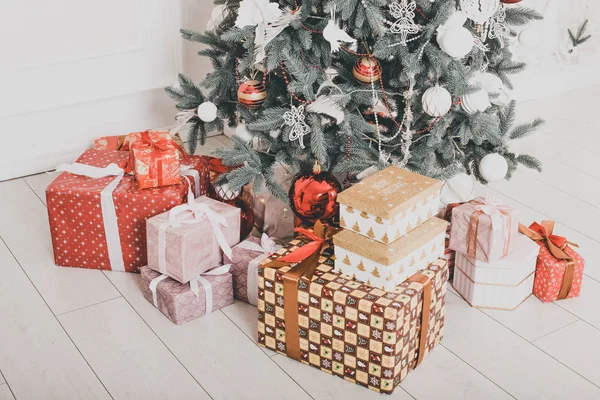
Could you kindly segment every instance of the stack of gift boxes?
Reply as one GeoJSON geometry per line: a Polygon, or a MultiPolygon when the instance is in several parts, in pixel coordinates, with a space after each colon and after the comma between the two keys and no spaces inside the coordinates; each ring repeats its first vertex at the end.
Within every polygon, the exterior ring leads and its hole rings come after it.
{"type": "Polygon", "coordinates": [[[450,239],[447,251],[455,254],[455,267],[453,285],[459,294],[473,307],[507,310],[513,310],[526,300],[532,293],[544,302],[579,296],[583,272],[584,260],[570,247],[570,243],[564,238],[553,235],[554,223],[545,220],[542,224],[535,223],[529,228],[519,224],[515,211],[489,196],[478,198],[467,203],[449,205],[447,215],[451,223],[450,239]]]}
{"type": "Polygon", "coordinates": [[[348,229],[335,229],[316,224],[314,230],[300,230],[301,235],[262,262],[259,271],[259,344],[329,373],[379,392],[390,393],[441,339],[443,332],[447,266],[443,259],[446,222],[434,217],[438,210],[441,182],[391,166],[338,195],[341,227],[348,229]]]}
{"type": "MultiPolygon", "coordinates": [[[[166,132],[141,132],[118,137],[107,137],[96,140],[93,149],[85,152],[75,164],[59,166],[58,170],[63,172],[47,189],[47,201],[56,265],[128,272],[141,272],[144,297],[176,324],[185,323],[232,303],[234,285],[239,293],[248,281],[235,267],[221,264],[224,256],[231,263],[232,248],[240,243],[240,209],[207,197],[208,190],[222,171],[221,164],[214,168],[215,159],[184,154],[180,145],[166,132]]],[[[269,246],[265,239],[263,246],[269,246]]]]}

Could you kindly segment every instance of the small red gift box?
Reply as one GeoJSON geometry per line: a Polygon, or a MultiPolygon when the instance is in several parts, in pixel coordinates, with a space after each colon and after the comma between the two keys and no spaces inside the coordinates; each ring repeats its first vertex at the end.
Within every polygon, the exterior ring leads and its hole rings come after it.
{"type": "MultiPolygon", "coordinates": [[[[94,150],[109,150],[130,151],[130,142],[141,139],[142,132],[137,132],[126,135],[106,136],[95,139],[93,147],[94,150]]],[[[170,135],[169,132],[154,131],[150,131],[150,137],[156,141],[163,139],[171,139],[176,143],[183,148],[183,144],[179,134],[170,135]]]]}
{"type": "Polygon", "coordinates": [[[185,154],[180,146],[170,139],[166,139],[153,140],[150,132],[143,132],[140,139],[135,141],[130,138],[130,163],[129,168],[134,172],[136,180],[140,189],[154,188],[159,187],[179,184],[181,175],[180,172],[180,154],[185,157],[185,154]]]}
{"type": "Polygon", "coordinates": [[[584,266],[584,259],[570,247],[576,245],[570,242],[564,237],[553,235],[555,221],[542,221],[542,224],[534,223],[528,228],[520,224],[519,230],[540,245],[540,251],[537,262],[533,293],[543,302],[550,302],[580,296],[584,266]]]}
{"type": "Polygon", "coordinates": [[[60,266],[133,272],[137,272],[138,268],[147,264],[146,243],[146,219],[165,212],[183,203],[188,192],[188,182],[180,178],[182,184],[142,191],[138,189],[132,176],[123,173],[129,156],[127,152],[88,150],[78,159],[76,164],[60,166],[57,170],[65,172],[49,185],[46,191],[49,219],[55,262],[60,266]]]}

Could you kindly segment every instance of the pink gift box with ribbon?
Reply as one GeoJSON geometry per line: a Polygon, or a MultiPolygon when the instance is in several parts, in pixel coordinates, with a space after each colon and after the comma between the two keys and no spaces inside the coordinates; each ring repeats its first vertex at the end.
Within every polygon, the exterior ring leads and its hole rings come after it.
{"type": "Polygon", "coordinates": [[[170,320],[175,324],[180,325],[193,320],[229,305],[233,303],[232,276],[229,271],[230,265],[225,265],[208,271],[184,284],[178,282],[147,267],[140,268],[144,297],[157,308],[170,320]]]}
{"type": "Polygon", "coordinates": [[[204,196],[194,199],[193,194],[189,192],[188,203],[174,208],[168,212],[155,216],[147,221],[147,233],[148,267],[162,274],[170,277],[182,283],[186,283],[215,266],[220,264],[222,260],[222,252],[231,256],[231,247],[239,243],[240,237],[240,213],[239,209],[204,196]]]}
{"type": "Polygon", "coordinates": [[[224,256],[224,263],[232,265],[231,270],[233,278],[233,288],[235,298],[256,306],[258,303],[258,269],[259,265],[262,261],[282,247],[276,243],[264,233],[261,238],[251,237],[232,248],[232,257],[224,256]]]}
{"type": "Polygon", "coordinates": [[[454,208],[452,212],[452,221],[449,248],[466,256],[486,262],[496,261],[504,257],[508,252],[511,240],[517,234],[519,223],[514,210],[502,204],[493,198],[489,196],[485,198],[481,197],[454,208]]]}

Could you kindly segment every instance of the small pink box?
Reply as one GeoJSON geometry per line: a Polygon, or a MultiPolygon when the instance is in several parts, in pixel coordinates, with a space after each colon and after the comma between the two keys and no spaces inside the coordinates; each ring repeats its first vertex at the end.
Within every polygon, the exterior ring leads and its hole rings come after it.
{"type": "Polygon", "coordinates": [[[180,325],[227,306],[233,303],[232,275],[228,272],[220,275],[203,275],[204,283],[195,281],[183,284],[165,276],[147,267],[140,268],[144,297],[164,314],[170,320],[175,324],[180,325]],[[191,285],[197,284],[197,295],[193,291],[191,285]]]}
{"type": "Polygon", "coordinates": [[[470,257],[486,262],[496,261],[504,257],[508,252],[511,240],[517,235],[519,223],[512,209],[502,205],[489,198],[479,198],[456,207],[452,211],[452,218],[449,248],[470,257]]]}
{"type": "Polygon", "coordinates": [[[181,223],[173,225],[172,214],[177,208],[151,218],[147,221],[148,267],[172,278],[182,283],[186,283],[212,268],[222,263],[222,250],[210,218],[219,218],[227,225],[217,224],[229,248],[240,242],[240,209],[203,196],[184,206],[188,209],[177,216],[181,223]],[[206,205],[212,216],[200,211],[194,214],[189,209],[201,204],[206,205]]]}

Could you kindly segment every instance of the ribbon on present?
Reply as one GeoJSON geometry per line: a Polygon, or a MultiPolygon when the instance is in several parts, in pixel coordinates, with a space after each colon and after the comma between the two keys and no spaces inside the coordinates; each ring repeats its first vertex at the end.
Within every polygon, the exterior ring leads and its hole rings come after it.
{"type": "MultiPolygon", "coordinates": [[[[200,290],[199,289],[199,283],[204,288],[206,303],[206,307],[205,314],[210,314],[213,310],[213,292],[212,287],[206,276],[217,276],[224,275],[230,272],[231,264],[227,264],[219,267],[214,268],[204,273],[193,279],[188,283],[192,292],[197,297],[199,297],[200,290]]],[[[158,309],[158,298],[157,291],[159,283],[169,278],[167,275],[159,275],[150,282],[149,287],[152,293],[153,305],[158,309]]]]}
{"type": "Polygon", "coordinates": [[[486,215],[490,217],[492,229],[494,231],[503,231],[504,247],[502,257],[508,254],[511,237],[512,219],[510,216],[513,211],[513,209],[503,204],[489,195],[484,198],[479,198],[471,201],[468,203],[475,205],[475,212],[471,215],[467,239],[468,243],[467,250],[468,257],[476,258],[477,252],[477,243],[479,224],[479,219],[482,215],[486,215]]]}
{"type": "Polygon", "coordinates": [[[314,226],[313,231],[301,228],[294,229],[296,232],[310,240],[307,244],[288,254],[262,266],[264,268],[272,268],[277,269],[294,265],[290,270],[285,273],[283,277],[284,300],[284,313],[287,356],[300,362],[301,356],[300,347],[298,301],[298,284],[301,278],[305,278],[311,280],[318,266],[318,261],[322,252],[330,241],[334,234],[338,232],[338,229],[323,225],[319,220],[314,226]]]}
{"type": "Polygon", "coordinates": [[[568,298],[573,284],[574,279],[575,261],[564,250],[569,246],[579,247],[578,245],[568,241],[565,237],[559,236],[553,234],[555,222],[550,220],[544,220],[541,224],[534,222],[530,227],[520,224],[519,229],[520,232],[536,242],[544,244],[555,258],[564,261],[566,265],[563,281],[558,298],[560,300],[568,298]]]}
{"type": "Polygon", "coordinates": [[[125,268],[116,212],[113,196],[113,193],[123,178],[125,173],[124,169],[113,163],[103,168],[77,163],[72,164],[63,164],[58,166],[56,170],[62,172],[66,172],[95,179],[113,176],[115,177],[101,192],[101,210],[109,259],[111,270],[116,271],[125,272],[125,268]]]}
{"type": "Polygon", "coordinates": [[[163,174],[160,160],[156,161],[162,153],[167,153],[176,150],[184,161],[188,161],[187,155],[183,149],[176,143],[172,140],[168,139],[162,139],[155,141],[151,139],[149,130],[141,133],[141,138],[138,140],[130,144],[130,151],[129,168],[135,172],[135,161],[134,150],[146,152],[150,154],[149,173],[150,179],[158,179],[158,186],[162,186],[163,174]]]}
{"type": "Polygon", "coordinates": [[[425,356],[427,348],[427,343],[431,313],[432,292],[431,277],[424,274],[417,274],[406,280],[409,282],[415,282],[420,283],[423,287],[423,302],[421,318],[421,330],[419,340],[419,348],[416,366],[418,366],[423,360],[425,356]]]}
{"type": "Polygon", "coordinates": [[[168,220],[163,223],[159,226],[158,237],[158,260],[159,270],[162,274],[166,272],[166,232],[169,227],[177,228],[184,224],[193,224],[201,222],[205,218],[208,220],[212,228],[214,236],[223,252],[231,259],[232,255],[232,250],[227,241],[221,229],[221,226],[228,227],[228,223],[226,218],[217,212],[212,210],[208,204],[197,201],[188,186],[188,203],[174,207],[169,213],[168,220]]]}
{"type": "Polygon", "coordinates": [[[201,191],[200,184],[200,175],[199,171],[198,171],[191,166],[187,165],[181,165],[180,168],[180,174],[183,176],[189,177],[189,178],[193,179],[194,185],[194,194],[195,198],[200,197],[201,194],[200,189],[201,191]]]}
{"type": "MultiPolygon", "coordinates": [[[[247,240],[238,244],[236,248],[244,249],[261,253],[261,254],[249,262],[247,270],[247,282],[248,303],[255,305],[258,303],[258,280],[257,271],[260,263],[272,254],[278,251],[281,247],[265,233],[263,233],[260,244],[255,243],[247,240]]],[[[233,258],[232,261],[236,261],[233,258]]]]}

